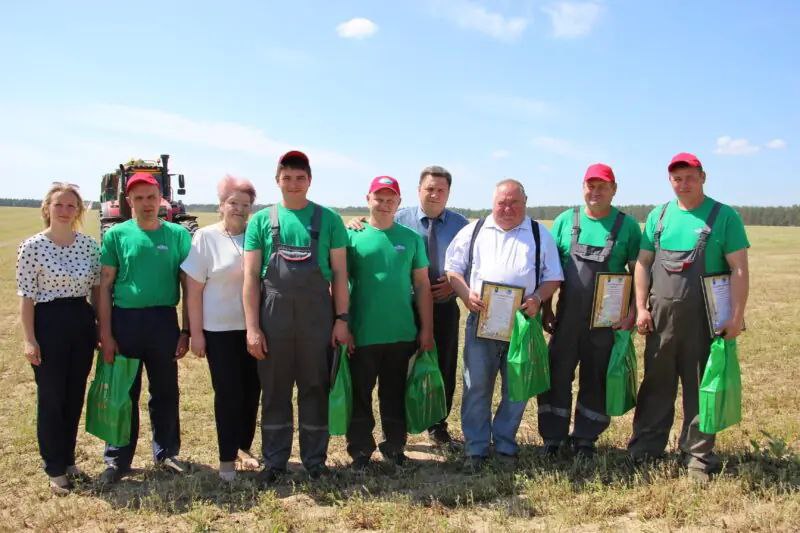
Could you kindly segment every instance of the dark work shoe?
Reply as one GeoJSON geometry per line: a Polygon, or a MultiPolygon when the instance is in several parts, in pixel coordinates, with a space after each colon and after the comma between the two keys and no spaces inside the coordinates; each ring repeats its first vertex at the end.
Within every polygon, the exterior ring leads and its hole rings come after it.
{"type": "Polygon", "coordinates": [[[428,430],[428,437],[431,442],[432,443],[437,446],[446,446],[452,442],[452,438],[447,429],[440,426],[436,426],[428,430]]]}
{"type": "Polygon", "coordinates": [[[572,448],[575,455],[580,458],[584,458],[589,459],[594,457],[596,453],[596,446],[589,444],[575,444],[572,448]]]}
{"type": "Polygon", "coordinates": [[[256,475],[256,481],[259,486],[263,488],[276,484],[287,474],[286,470],[272,467],[265,467],[256,475]]]}
{"type": "Polygon", "coordinates": [[[542,456],[547,457],[553,457],[557,456],[560,448],[560,444],[556,443],[548,443],[543,446],[540,452],[542,456]]]}
{"type": "Polygon", "coordinates": [[[401,467],[405,465],[408,459],[406,455],[402,452],[397,452],[395,453],[383,454],[384,459],[388,462],[396,466],[401,467]]]}
{"type": "Polygon", "coordinates": [[[323,477],[328,477],[331,473],[329,468],[324,464],[317,464],[306,469],[308,476],[310,480],[318,480],[323,477]]]}
{"type": "Polygon", "coordinates": [[[100,474],[98,481],[100,485],[112,485],[118,482],[124,475],[130,471],[130,469],[123,469],[113,466],[107,466],[105,470],[100,474]]]}
{"type": "Polygon", "coordinates": [[[362,472],[367,469],[370,465],[370,457],[365,455],[361,455],[356,457],[352,459],[351,468],[355,471],[362,472]]]}
{"type": "Polygon", "coordinates": [[[512,455],[499,452],[496,452],[494,457],[497,464],[501,469],[506,470],[511,470],[515,469],[518,463],[518,455],[512,455]]]}
{"type": "Polygon", "coordinates": [[[462,473],[469,475],[475,475],[479,473],[483,468],[486,462],[486,457],[474,455],[472,456],[468,456],[466,457],[462,466],[462,473]]]}

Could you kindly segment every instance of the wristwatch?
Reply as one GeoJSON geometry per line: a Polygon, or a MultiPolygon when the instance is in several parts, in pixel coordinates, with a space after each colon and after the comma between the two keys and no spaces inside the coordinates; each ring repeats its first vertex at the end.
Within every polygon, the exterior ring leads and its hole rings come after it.
{"type": "Polygon", "coordinates": [[[349,323],[349,314],[347,313],[340,313],[335,316],[335,320],[340,320],[346,323],[349,323]]]}

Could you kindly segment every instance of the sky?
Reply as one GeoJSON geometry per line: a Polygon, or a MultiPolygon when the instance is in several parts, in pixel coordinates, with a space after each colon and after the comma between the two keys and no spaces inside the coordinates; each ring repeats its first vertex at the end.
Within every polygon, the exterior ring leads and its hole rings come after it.
{"type": "Polygon", "coordinates": [[[800,3],[793,0],[760,2],[600,0],[584,1],[495,0],[317,1],[147,1],[128,2],[3,0],[0,4],[0,197],[40,198],[54,179],[78,183],[87,199],[98,199],[101,176],[131,158],[156,159],[161,152],[171,154],[171,170],[186,175],[187,203],[215,203],[217,181],[226,174],[249,178],[256,185],[259,203],[273,203],[278,197],[274,176],[278,155],[295,147],[309,153],[313,174],[310,198],[327,206],[363,206],[370,179],[381,174],[398,178],[406,204],[415,204],[419,171],[425,166],[438,163],[453,173],[452,207],[489,208],[493,186],[500,178],[518,178],[527,188],[530,205],[580,204],[582,175],[589,164],[603,162],[613,166],[619,185],[616,204],[660,203],[672,197],[665,168],[675,152],[695,152],[707,171],[706,193],[726,203],[741,205],[786,205],[800,203],[800,186],[792,172],[800,166],[800,3]]]}

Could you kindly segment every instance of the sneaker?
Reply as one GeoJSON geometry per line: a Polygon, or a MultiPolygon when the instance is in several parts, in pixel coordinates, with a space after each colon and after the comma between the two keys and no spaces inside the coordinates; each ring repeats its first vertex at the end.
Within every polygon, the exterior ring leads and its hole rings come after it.
{"type": "Polygon", "coordinates": [[[313,481],[318,480],[323,477],[326,477],[330,475],[330,469],[326,465],[321,463],[310,467],[306,469],[309,479],[313,481]]]}
{"type": "Polygon", "coordinates": [[[57,496],[65,496],[69,494],[74,487],[65,474],[60,476],[50,477],[49,480],[49,485],[51,493],[57,496]]]}
{"type": "Polygon", "coordinates": [[[111,485],[117,483],[130,469],[126,469],[122,470],[115,466],[107,466],[105,470],[100,474],[98,481],[101,485],[111,485]]]}
{"type": "Polygon", "coordinates": [[[256,475],[256,481],[259,486],[263,488],[273,485],[280,481],[286,474],[286,470],[272,467],[265,467],[256,475]]]}
{"type": "Polygon", "coordinates": [[[228,482],[233,482],[236,478],[235,461],[224,461],[220,463],[218,473],[221,480],[228,482]]]}
{"type": "Polygon", "coordinates": [[[184,462],[180,460],[175,456],[171,456],[158,463],[158,466],[167,471],[171,473],[180,475],[188,473],[188,465],[184,462]]]}
{"type": "Polygon", "coordinates": [[[355,471],[362,472],[366,470],[370,465],[370,457],[365,455],[361,455],[356,457],[352,459],[351,468],[355,471]]]}
{"type": "Polygon", "coordinates": [[[483,468],[486,462],[486,457],[480,456],[474,455],[476,456],[468,456],[466,457],[462,466],[462,472],[467,475],[475,475],[479,473],[483,468]]]}

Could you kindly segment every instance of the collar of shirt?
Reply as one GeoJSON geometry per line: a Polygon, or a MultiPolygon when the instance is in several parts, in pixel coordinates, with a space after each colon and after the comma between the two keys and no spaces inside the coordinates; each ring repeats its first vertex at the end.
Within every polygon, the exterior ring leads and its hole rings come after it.
{"type": "Polygon", "coordinates": [[[494,229],[498,231],[507,233],[512,232],[518,230],[522,228],[530,228],[531,222],[531,218],[527,215],[525,216],[520,224],[511,229],[507,230],[502,229],[496,222],[491,214],[486,217],[483,227],[486,228],[494,229]]]}
{"type": "MultiPolygon", "coordinates": [[[[421,206],[417,206],[417,219],[421,222],[427,219],[432,219],[432,217],[428,217],[422,209],[421,206]]],[[[443,223],[447,222],[446,221],[447,213],[447,209],[445,208],[440,215],[435,218],[443,223]]]]}

